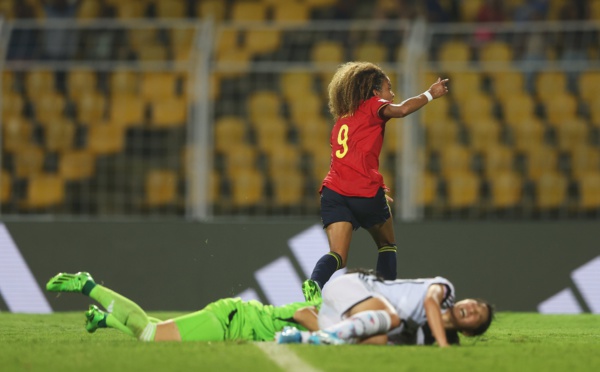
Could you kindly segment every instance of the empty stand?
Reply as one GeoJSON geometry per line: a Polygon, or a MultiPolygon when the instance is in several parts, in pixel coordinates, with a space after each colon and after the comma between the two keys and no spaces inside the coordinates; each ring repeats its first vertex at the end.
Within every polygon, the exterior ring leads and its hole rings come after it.
{"type": "Polygon", "coordinates": [[[40,209],[57,206],[63,204],[65,200],[65,193],[64,180],[59,176],[55,174],[37,174],[29,178],[27,182],[26,193],[25,197],[20,204],[21,207],[25,209],[40,209]]]}
{"type": "Polygon", "coordinates": [[[168,169],[152,169],[146,172],[144,186],[145,194],[144,202],[147,207],[159,207],[172,205],[176,202],[177,196],[177,175],[175,171],[168,169]]]}

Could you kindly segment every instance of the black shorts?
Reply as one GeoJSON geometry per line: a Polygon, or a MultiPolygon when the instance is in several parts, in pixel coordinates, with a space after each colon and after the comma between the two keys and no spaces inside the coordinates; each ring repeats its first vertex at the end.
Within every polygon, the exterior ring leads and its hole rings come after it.
{"type": "Polygon", "coordinates": [[[386,199],[384,190],[380,189],[374,197],[350,197],[344,196],[324,186],[321,193],[321,218],[324,228],[333,223],[343,221],[352,223],[353,229],[356,230],[360,227],[367,229],[377,224],[385,222],[391,216],[389,207],[386,199]]]}

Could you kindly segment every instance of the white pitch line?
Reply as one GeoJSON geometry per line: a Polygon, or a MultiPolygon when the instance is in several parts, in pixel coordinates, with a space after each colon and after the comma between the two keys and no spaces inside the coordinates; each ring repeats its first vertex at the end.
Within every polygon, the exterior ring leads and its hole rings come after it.
{"type": "Polygon", "coordinates": [[[256,342],[255,345],[260,349],[273,361],[286,372],[321,372],[320,370],[313,367],[304,361],[288,348],[287,345],[278,344],[274,342],[256,342]]]}

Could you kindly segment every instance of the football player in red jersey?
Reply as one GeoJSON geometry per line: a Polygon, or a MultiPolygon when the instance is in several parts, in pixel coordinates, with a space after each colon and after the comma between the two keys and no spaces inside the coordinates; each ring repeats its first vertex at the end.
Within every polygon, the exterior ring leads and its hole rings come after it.
{"type": "Polygon", "coordinates": [[[321,186],[321,218],[328,237],[330,251],[318,261],[309,279],[303,283],[303,292],[308,301],[319,291],[336,271],[345,267],[353,231],[362,227],[370,233],[378,249],[377,272],[388,280],[396,279],[396,247],[392,216],[388,205],[387,188],[379,171],[379,160],[386,124],[390,118],[401,118],[416,111],[432,100],[445,95],[448,91],[446,84],[449,80],[439,78],[427,91],[397,104],[392,103],[395,96],[392,90],[390,79],[379,66],[368,62],[348,62],[339,67],[328,86],[329,110],[336,121],[330,139],[332,149],[330,169],[321,186]]]}

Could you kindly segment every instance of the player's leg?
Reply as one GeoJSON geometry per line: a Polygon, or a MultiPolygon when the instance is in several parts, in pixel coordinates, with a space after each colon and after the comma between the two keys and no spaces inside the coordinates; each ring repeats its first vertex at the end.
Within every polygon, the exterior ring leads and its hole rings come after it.
{"type": "Polygon", "coordinates": [[[397,277],[397,248],[395,242],[395,235],[394,230],[393,219],[391,216],[384,222],[373,226],[367,229],[376,244],[378,248],[378,256],[376,269],[378,274],[387,280],[395,280],[397,277]]]}
{"type": "Polygon", "coordinates": [[[182,341],[223,341],[227,339],[227,333],[226,329],[215,312],[210,309],[205,308],[205,309],[173,319],[174,324],[177,328],[182,341]]]}
{"type": "MultiPolygon", "coordinates": [[[[101,285],[96,284],[89,273],[81,272],[76,274],[60,273],[50,279],[46,286],[48,291],[61,292],[79,292],[99,302],[105,309],[109,309],[113,317],[132,332],[135,337],[140,338],[144,331],[151,322],[145,312],[137,304],[123,296],[101,285]]],[[[152,331],[152,337],[154,332],[152,331]]]]}
{"type": "Polygon", "coordinates": [[[86,319],[86,323],[85,328],[89,333],[93,333],[99,328],[112,328],[117,329],[133,337],[136,337],[131,330],[115,318],[112,314],[105,312],[101,310],[95,305],[90,305],[89,310],[85,314],[86,319]]]}

